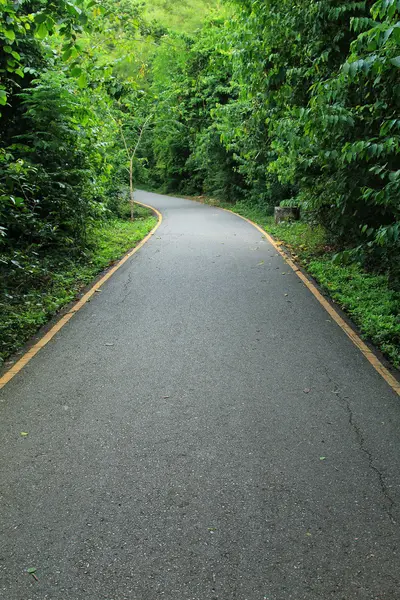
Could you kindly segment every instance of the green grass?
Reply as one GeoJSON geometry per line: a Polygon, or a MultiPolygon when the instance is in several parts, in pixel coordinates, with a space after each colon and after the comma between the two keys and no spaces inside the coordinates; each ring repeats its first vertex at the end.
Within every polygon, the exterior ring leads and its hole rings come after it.
{"type": "Polygon", "coordinates": [[[257,223],[277,240],[281,241],[294,257],[317,281],[328,294],[352,319],[366,339],[371,340],[398,369],[400,365],[400,292],[390,289],[388,276],[366,272],[359,264],[343,265],[332,263],[333,250],[329,245],[326,233],[321,226],[313,226],[303,221],[276,225],[273,218],[260,209],[249,206],[242,202],[232,205],[201,197],[195,199],[217,206],[229,209],[257,223]]]}
{"type": "Polygon", "coordinates": [[[396,367],[400,368],[400,293],[389,288],[387,276],[366,273],[358,265],[342,266],[333,264],[329,256],[310,261],[307,268],[308,272],[313,276],[330,295],[351,317],[363,334],[373,342],[392,362],[396,367]]]}
{"type": "Polygon", "coordinates": [[[122,256],[146,236],[158,220],[146,209],[139,207],[137,211],[137,219],[133,222],[121,220],[108,221],[98,226],[91,232],[89,248],[84,257],[78,260],[59,254],[36,258],[26,256],[19,259],[20,267],[16,276],[6,277],[0,289],[0,364],[21,347],[43,325],[64,306],[76,298],[80,291],[96,277],[100,272],[122,256]]]}

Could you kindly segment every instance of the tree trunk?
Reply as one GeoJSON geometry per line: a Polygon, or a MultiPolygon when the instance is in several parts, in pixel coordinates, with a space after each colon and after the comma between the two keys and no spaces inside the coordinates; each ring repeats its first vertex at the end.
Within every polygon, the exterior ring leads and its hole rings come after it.
{"type": "Polygon", "coordinates": [[[133,176],[133,159],[131,159],[130,162],[130,209],[131,215],[130,220],[133,221],[134,219],[134,197],[133,176]]]}

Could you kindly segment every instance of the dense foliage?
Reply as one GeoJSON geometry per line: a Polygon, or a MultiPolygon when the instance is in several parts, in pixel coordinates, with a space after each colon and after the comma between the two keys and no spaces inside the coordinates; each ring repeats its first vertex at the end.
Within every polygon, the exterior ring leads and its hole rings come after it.
{"type": "Polygon", "coordinates": [[[304,214],[325,226],[332,240],[342,252],[340,260],[359,259],[367,266],[389,271],[394,285],[399,279],[399,193],[400,177],[399,162],[400,42],[399,1],[381,0],[377,2],[345,2],[330,0],[306,3],[292,0],[248,0],[234,5],[228,19],[211,18],[196,37],[164,40],[153,57],[152,90],[162,88],[167,99],[161,107],[162,120],[168,115],[176,119],[175,130],[165,137],[162,127],[154,133],[151,147],[147,149],[151,181],[170,191],[211,194],[224,200],[242,199],[270,210],[280,202],[301,205],[304,214]]]}
{"type": "MultiPolygon", "coordinates": [[[[166,26],[153,20],[154,15],[164,16],[164,22],[179,24],[189,10],[186,4],[163,10],[156,2],[147,7],[133,0],[0,0],[0,240],[3,250],[2,264],[11,269],[18,261],[13,254],[24,251],[46,253],[51,248],[72,250],[79,254],[85,248],[88,232],[92,224],[114,212],[120,212],[118,194],[121,182],[127,182],[127,174],[131,169],[134,180],[140,175],[143,163],[136,151],[145,124],[150,124],[158,100],[151,93],[149,78],[149,59],[168,36],[166,26]]],[[[198,16],[190,21],[189,28],[201,20],[198,16]]],[[[200,8],[204,8],[204,0],[198,0],[200,8]]]]}
{"type": "MultiPolygon", "coordinates": [[[[101,35],[96,28],[96,17],[105,9],[92,2],[81,0],[54,3],[50,1],[26,2],[10,2],[3,0],[6,27],[3,31],[2,48],[3,70],[1,100],[3,107],[0,123],[0,210],[3,241],[3,247],[12,265],[18,265],[11,251],[28,251],[46,252],[49,247],[66,248],[77,250],[84,248],[90,223],[103,215],[119,183],[118,177],[122,164],[120,149],[121,144],[118,120],[118,107],[110,84],[116,82],[111,60],[101,51],[96,58],[87,49],[87,38],[101,42],[101,35]]],[[[109,14],[108,23],[111,28],[113,22],[113,13],[109,14]]],[[[126,85],[124,79],[119,86],[126,85]]]]}

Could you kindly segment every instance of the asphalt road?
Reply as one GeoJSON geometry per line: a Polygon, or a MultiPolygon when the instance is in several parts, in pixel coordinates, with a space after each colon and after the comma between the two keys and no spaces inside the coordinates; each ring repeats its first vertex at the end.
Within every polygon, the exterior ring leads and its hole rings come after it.
{"type": "Polygon", "coordinates": [[[393,600],[400,599],[400,401],[256,228],[233,215],[198,203],[141,192],[139,199],[160,209],[165,220],[151,240],[106,283],[102,289],[0,393],[0,596],[2,600],[393,600]],[[35,567],[38,583],[27,571],[35,567]]]}

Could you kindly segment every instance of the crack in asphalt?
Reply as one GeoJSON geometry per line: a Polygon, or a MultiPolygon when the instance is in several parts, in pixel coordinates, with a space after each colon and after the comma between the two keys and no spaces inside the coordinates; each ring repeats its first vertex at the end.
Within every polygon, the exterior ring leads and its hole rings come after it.
{"type": "Polygon", "coordinates": [[[127,280],[124,282],[123,287],[124,296],[117,302],[117,305],[123,304],[124,302],[132,292],[132,286],[131,288],[132,280],[132,272],[128,270],[128,275],[127,280]]]}
{"type": "Polygon", "coordinates": [[[374,463],[374,458],[371,452],[366,445],[364,435],[360,427],[355,421],[349,398],[348,398],[342,394],[339,387],[331,378],[326,369],[326,374],[329,381],[334,387],[333,392],[346,409],[349,418],[348,421],[350,426],[355,434],[359,447],[363,453],[367,456],[369,468],[376,474],[378,480],[382,495],[386,501],[385,506],[388,516],[392,524],[397,524],[397,522],[393,515],[393,510],[396,505],[394,500],[390,494],[383,474],[374,463]]]}

